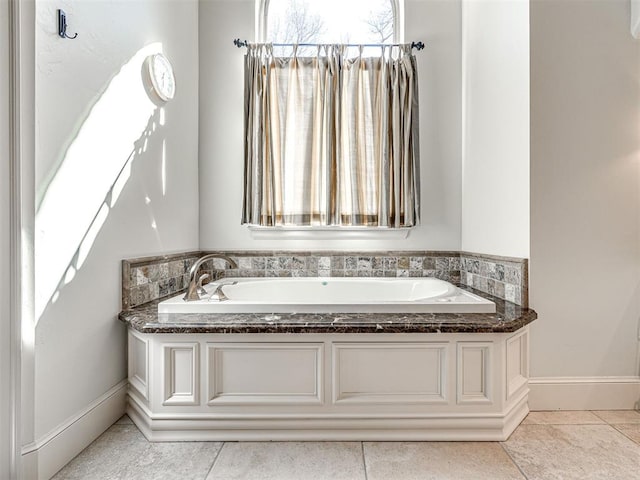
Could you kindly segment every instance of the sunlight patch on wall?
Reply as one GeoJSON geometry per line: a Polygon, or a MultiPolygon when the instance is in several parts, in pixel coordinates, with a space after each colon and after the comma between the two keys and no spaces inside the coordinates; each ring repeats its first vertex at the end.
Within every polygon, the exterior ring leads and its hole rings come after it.
{"type": "Polygon", "coordinates": [[[146,150],[148,145],[148,136],[153,129],[149,122],[157,108],[145,91],[141,76],[144,59],[149,55],[162,52],[162,44],[154,43],[138,51],[120,70],[113,78],[82,124],[55,175],[47,187],[36,215],[35,262],[36,320],[40,317],[59,286],[69,283],[85,261],[101,228],[131,175],[131,162],[136,154],[146,150]]]}
{"type": "Polygon", "coordinates": [[[163,140],[162,149],[162,160],[161,171],[162,179],[161,177],[162,189],[162,195],[166,197],[166,144],[166,140],[163,140]]]}

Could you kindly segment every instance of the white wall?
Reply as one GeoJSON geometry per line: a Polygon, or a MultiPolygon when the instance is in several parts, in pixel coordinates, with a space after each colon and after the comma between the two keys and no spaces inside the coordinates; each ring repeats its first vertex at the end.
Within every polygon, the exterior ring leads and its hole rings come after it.
{"type": "Polygon", "coordinates": [[[10,237],[10,218],[9,163],[10,159],[9,140],[9,50],[8,2],[2,1],[0,5],[0,478],[9,478],[10,452],[10,394],[10,339],[10,253],[9,249],[10,237]]]}
{"type": "Polygon", "coordinates": [[[462,203],[462,250],[466,251],[528,258],[529,251],[529,0],[463,0],[463,146],[462,203]]]}
{"type": "MultiPolygon", "coordinates": [[[[198,5],[196,1],[129,1],[55,2],[44,0],[37,2],[36,37],[36,116],[36,170],[38,210],[36,224],[36,284],[38,297],[48,300],[36,328],[35,419],[35,443],[54,431],[126,378],[125,327],[116,319],[120,308],[120,262],[123,258],[198,249],[197,113],[198,109],[198,5]],[[62,266],[72,264],[79,268],[75,275],[66,275],[57,255],[41,257],[57,241],[61,251],[66,250],[66,242],[80,243],[75,232],[89,229],[86,210],[96,213],[101,204],[89,205],[85,192],[102,188],[103,166],[122,166],[135,147],[129,176],[121,176],[121,194],[112,196],[104,223],[94,223],[80,254],[85,260],[63,258],[62,266]],[[161,110],[150,108],[141,82],[142,62],[140,50],[150,46],[161,48],[173,64],[177,81],[176,98],[161,110]],[[56,34],[56,8],[66,9],[70,33],[79,32],[77,40],[62,40],[56,34]],[[61,281],[54,293],[45,279],[51,278],[51,269],[61,281]]],[[[112,169],[107,185],[117,178],[112,169]]]]}
{"type": "Polygon", "coordinates": [[[289,239],[265,240],[253,239],[247,228],[240,224],[242,203],[243,167],[243,52],[231,44],[234,38],[255,40],[255,0],[202,0],[200,6],[200,166],[200,247],[204,249],[423,249],[460,249],[461,183],[461,26],[460,0],[405,0],[405,41],[422,40],[428,45],[425,50],[416,53],[419,67],[420,125],[422,192],[422,225],[414,230],[407,239],[384,240],[293,240],[289,239]]]}
{"type": "MultiPolygon", "coordinates": [[[[638,333],[640,308],[640,43],[629,34],[629,0],[612,0],[605,2],[581,2],[560,0],[552,2],[531,2],[531,257],[530,284],[531,304],[540,317],[532,326],[531,351],[531,376],[536,377],[579,377],[638,376],[638,333]]],[[[640,397],[640,384],[635,398],[640,397]]]]}

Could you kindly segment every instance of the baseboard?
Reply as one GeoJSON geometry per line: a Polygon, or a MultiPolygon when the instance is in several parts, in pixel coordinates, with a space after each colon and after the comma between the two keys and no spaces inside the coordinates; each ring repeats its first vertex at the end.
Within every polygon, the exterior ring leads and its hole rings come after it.
{"type": "Polygon", "coordinates": [[[632,376],[628,377],[533,377],[529,379],[529,406],[531,411],[550,410],[625,410],[636,409],[640,407],[640,377],[632,376]]]}
{"type": "Polygon", "coordinates": [[[49,479],[123,415],[126,410],[126,395],[128,382],[124,380],[97,399],[88,406],[33,443],[23,447],[22,452],[24,473],[30,472],[26,479],[49,479]]]}
{"type": "Polygon", "coordinates": [[[209,441],[505,441],[528,413],[527,396],[525,391],[520,398],[512,403],[507,412],[479,413],[426,413],[405,414],[373,413],[365,414],[351,413],[329,414],[265,414],[219,413],[200,414],[178,413],[154,414],[133,394],[129,395],[128,415],[147,439],[154,442],[209,441]]]}

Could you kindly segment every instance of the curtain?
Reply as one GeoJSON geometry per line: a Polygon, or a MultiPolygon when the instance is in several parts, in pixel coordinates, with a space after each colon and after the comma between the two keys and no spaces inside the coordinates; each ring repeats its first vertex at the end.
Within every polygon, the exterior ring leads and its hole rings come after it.
{"type": "Polygon", "coordinates": [[[348,54],[346,45],[318,45],[316,55],[299,55],[295,45],[290,56],[275,56],[271,44],[249,45],[245,60],[245,188],[242,223],[263,226],[367,226],[399,228],[417,225],[419,220],[418,94],[416,61],[409,45],[384,46],[376,57],[364,56],[362,46],[356,56],[348,54]]]}

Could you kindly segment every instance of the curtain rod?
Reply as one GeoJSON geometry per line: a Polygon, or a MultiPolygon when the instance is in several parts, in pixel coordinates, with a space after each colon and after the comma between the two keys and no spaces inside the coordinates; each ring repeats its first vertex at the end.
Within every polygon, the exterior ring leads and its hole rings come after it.
{"type": "MultiPolygon", "coordinates": [[[[314,47],[322,44],[312,43],[302,43],[298,44],[284,43],[272,43],[273,46],[278,47],[291,47],[297,45],[301,47],[314,47]]],[[[348,47],[374,47],[393,46],[397,46],[402,44],[341,44],[348,47]]],[[[245,40],[243,41],[238,38],[233,40],[234,46],[235,44],[238,48],[247,47],[251,44],[245,40]]],[[[414,49],[421,50],[425,48],[425,44],[421,41],[416,42],[411,42],[411,48],[414,49]]]]}

